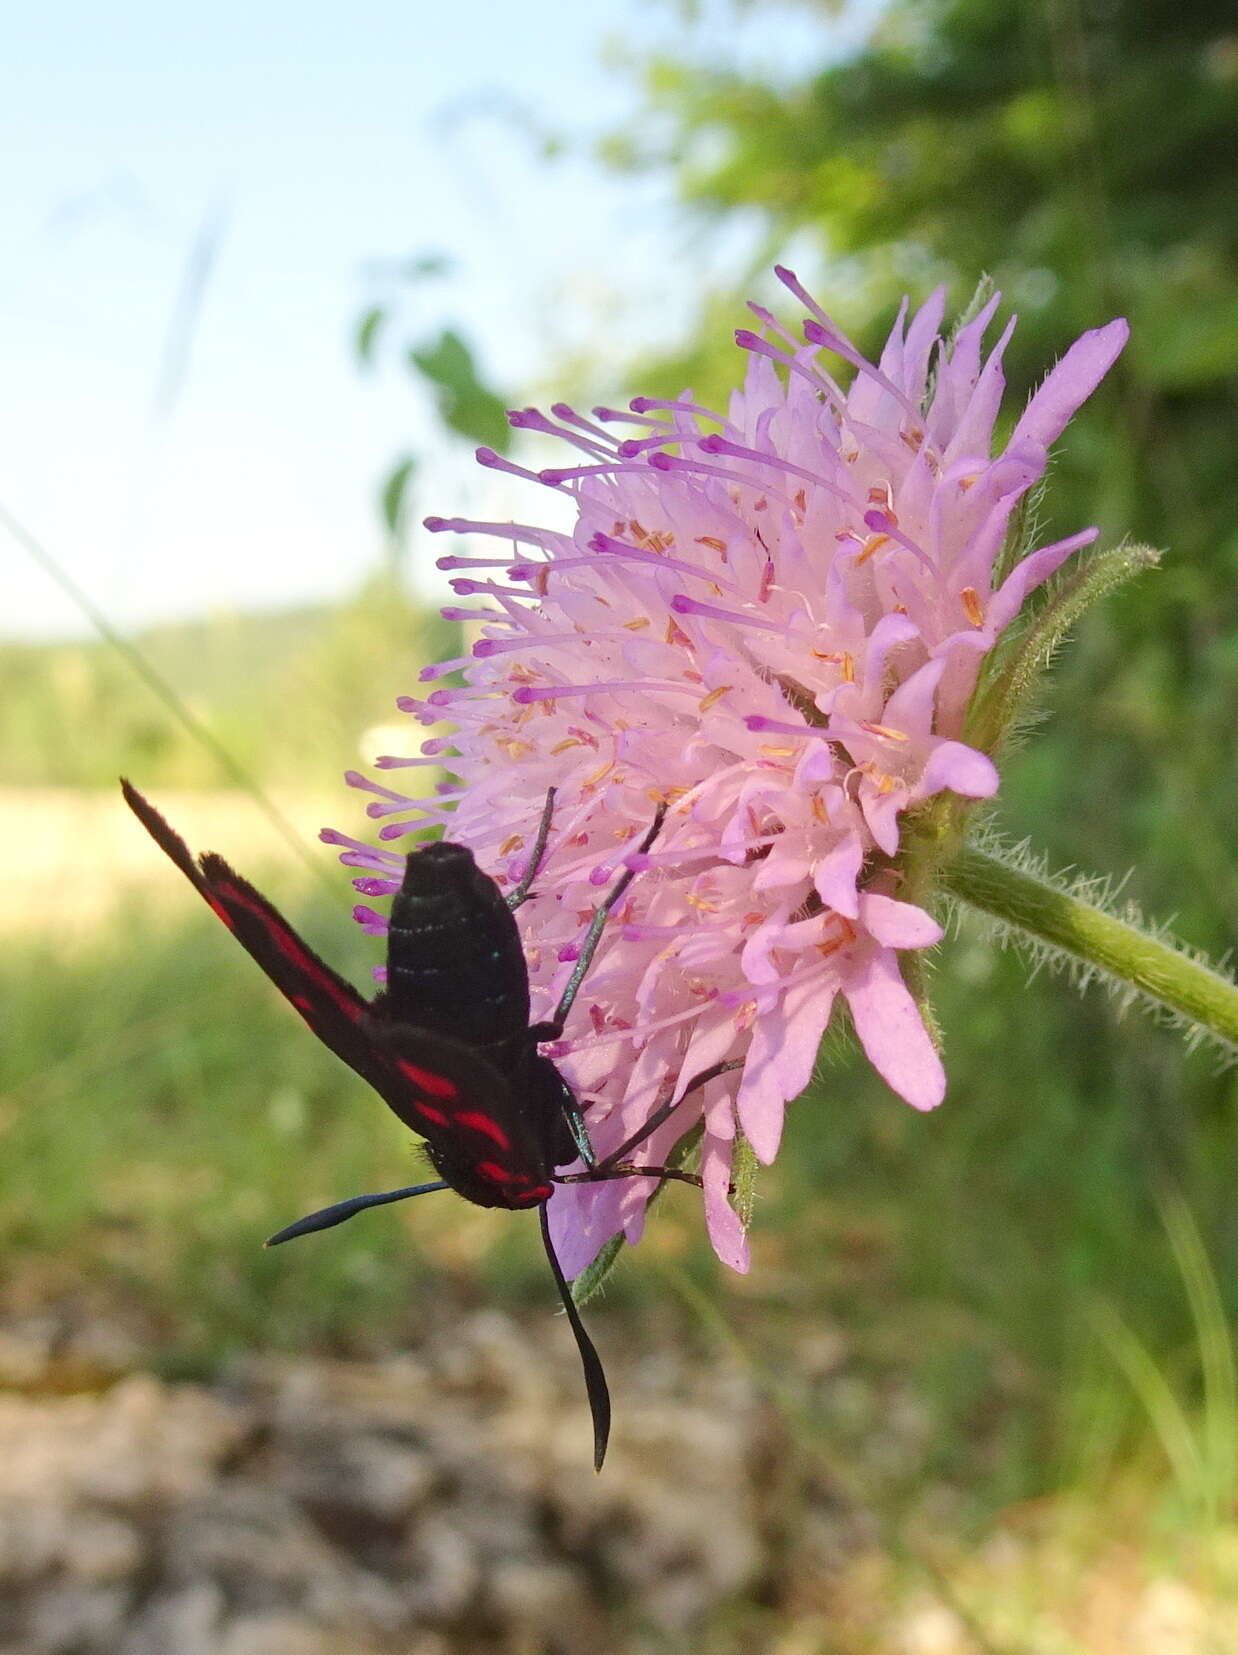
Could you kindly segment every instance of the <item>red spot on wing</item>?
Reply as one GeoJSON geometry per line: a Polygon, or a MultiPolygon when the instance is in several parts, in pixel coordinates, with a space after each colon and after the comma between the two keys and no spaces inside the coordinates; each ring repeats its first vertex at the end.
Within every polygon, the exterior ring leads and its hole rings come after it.
{"type": "Polygon", "coordinates": [[[475,1171],[489,1182],[503,1186],[527,1184],[531,1181],[526,1175],[515,1173],[491,1161],[483,1161],[476,1164],[475,1171]]]}
{"type": "Polygon", "coordinates": [[[396,1067],[414,1084],[432,1096],[445,1099],[455,1099],[459,1094],[459,1090],[455,1083],[448,1077],[435,1073],[406,1060],[399,1060],[396,1067]]]}
{"type": "Polygon", "coordinates": [[[234,922],[223,903],[223,899],[256,918],[276,947],[292,965],[352,1021],[357,1021],[366,1009],[353,992],[342,985],[314,958],[282,919],[248,892],[234,885],[221,885],[221,897],[207,896],[210,904],[230,928],[234,930],[234,922]]]}
{"type": "Polygon", "coordinates": [[[471,1128],[490,1137],[500,1150],[507,1151],[511,1149],[511,1141],[500,1125],[490,1117],[479,1111],[457,1112],[455,1119],[457,1125],[471,1128]]]}
{"type": "Polygon", "coordinates": [[[420,1100],[414,1100],[413,1106],[423,1117],[440,1126],[446,1127],[450,1124],[448,1116],[441,1110],[420,1100]]]}

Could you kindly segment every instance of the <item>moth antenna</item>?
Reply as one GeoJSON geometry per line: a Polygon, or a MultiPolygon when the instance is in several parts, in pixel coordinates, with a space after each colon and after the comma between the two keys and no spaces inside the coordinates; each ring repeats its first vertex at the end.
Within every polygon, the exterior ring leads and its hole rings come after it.
{"type": "Polygon", "coordinates": [[[448,1188],[448,1184],[441,1180],[426,1184],[407,1187],[393,1191],[354,1197],[315,1212],[278,1231],[264,1242],[264,1247],[272,1247],[307,1234],[333,1227],[370,1208],[395,1202],[415,1196],[448,1188]]]}
{"type": "Polygon", "coordinates": [[[585,1328],[554,1249],[549,1228],[548,1202],[543,1202],[539,1208],[540,1225],[546,1254],[560,1295],[564,1310],[574,1335],[581,1359],[594,1428],[594,1470],[600,1473],[607,1448],[611,1422],[611,1400],[601,1360],[585,1328]]]}

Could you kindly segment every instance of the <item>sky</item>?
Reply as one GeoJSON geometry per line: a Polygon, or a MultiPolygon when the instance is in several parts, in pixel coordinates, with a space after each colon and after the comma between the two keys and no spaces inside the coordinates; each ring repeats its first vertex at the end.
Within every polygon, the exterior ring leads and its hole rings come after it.
{"type": "MultiPolygon", "coordinates": [[[[488,377],[520,403],[551,399],[555,364],[587,350],[606,359],[605,328],[623,329],[623,351],[686,327],[692,308],[694,253],[663,178],[615,178],[590,158],[591,140],[633,116],[638,94],[614,53],[708,39],[712,52],[785,70],[842,49],[863,30],[872,0],[833,26],[792,5],[738,23],[729,0],[705,0],[694,36],[670,0],[481,0],[449,6],[413,0],[368,0],[347,9],[310,0],[217,0],[209,7],[171,7],[153,0],[45,0],[39,7],[4,8],[0,31],[0,505],[23,524],[121,629],[222,609],[285,606],[350,592],[383,553],[375,497],[379,480],[399,452],[418,452],[417,514],[527,516],[545,497],[474,467],[467,447],[442,433],[424,395],[392,361],[362,373],[352,346],[358,313],[389,292],[392,262],[435,251],[451,258],[451,275],[406,294],[404,322],[419,337],[452,323],[474,344],[488,377]],[[547,165],[532,133],[544,128],[568,140],[565,158],[547,165]]],[[[80,635],[88,624],[22,548],[0,531],[0,637],[80,635]]],[[[411,548],[425,592],[434,591],[433,542],[411,548]]]]}

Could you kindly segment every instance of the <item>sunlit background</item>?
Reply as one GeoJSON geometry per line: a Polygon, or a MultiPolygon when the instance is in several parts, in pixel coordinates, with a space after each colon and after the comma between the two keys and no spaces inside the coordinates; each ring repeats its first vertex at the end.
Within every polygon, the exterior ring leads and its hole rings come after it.
{"type": "Polygon", "coordinates": [[[1172,1032],[1024,964],[964,924],[941,951],[936,984],[952,1092],[937,1117],[916,1117],[834,1046],[756,1206],[753,1273],[740,1282],[710,1260],[691,1191],[675,1190],[590,1317],[617,1393],[612,1462],[593,1482],[578,1372],[526,1226],[442,1197],[265,1255],[261,1237],[312,1205],[406,1178],[408,1136],[292,1021],[116,802],[115,775],[129,772],[190,837],[249,870],[360,983],[374,961],[318,827],[364,824],[341,771],[422,736],[393,710],[424,661],[458,653],[422,515],[546,516],[536,490],[472,461],[478,442],[531,457],[503,408],[728,388],[745,296],[774,300],[769,265],[790,261],[865,345],[882,338],[899,299],[945,281],[958,310],[987,271],[1022,318],[1009,359],[1013,407],[1081,330],[1127,314],[1132,348],[1059,451],[1045,533],[1086,525],[1167,548],[1162,569],[1087,618],[1059,665],[1041,725],[1006,769],[998,823],[1063,865],[1094,873],[1216,957],[1238,930],[1233,858],[1238,406],[1238,34],[1228,7],[1110,0],[903,0],[883,6],[731,0],[594,4],[154,7],[33,6],[0,22],[0,918],[5,1036],[0,1077],[0,1644],[14,1655],[440,1655],[443,1651],[774,1650],[790,1655],[1213,1655],[1238,1647],[1234,1077],[1172,1032]]]}

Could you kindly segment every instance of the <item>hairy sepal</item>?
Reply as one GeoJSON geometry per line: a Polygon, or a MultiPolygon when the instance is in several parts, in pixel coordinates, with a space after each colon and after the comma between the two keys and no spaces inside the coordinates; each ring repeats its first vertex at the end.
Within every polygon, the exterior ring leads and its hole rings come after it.
{"type": "Polygon", "coordinates": [[[997,752],[1027,713],[1036,688],[1068,633],[1090,606],[1131,579],[1158,564],[1161,553],[1145,545],[1121,545],[1090,557],[1056,582],[1041,607],[998,655],[970,705],[963,740],[982,751],[997,752]]]}

